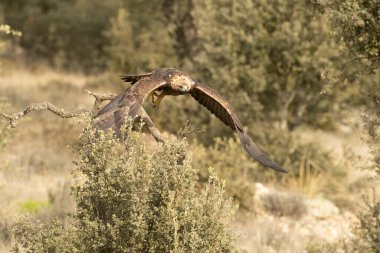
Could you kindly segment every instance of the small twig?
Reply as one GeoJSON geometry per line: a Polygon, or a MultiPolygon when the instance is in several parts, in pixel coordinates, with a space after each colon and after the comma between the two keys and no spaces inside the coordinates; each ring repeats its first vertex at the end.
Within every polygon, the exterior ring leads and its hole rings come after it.
{"type": "MultiPolygon", "coordinates": [[[[7,128],[15,128],[18,120],[23,117],[27,114],[32,111],[48,110],[52,112],[58,116],[62,118],[70,118],[77,117],[83,114],[88,113],[92,114],[100,109],[101,103],[104,101],[111,100],[117,96],[114,94],[97,94],[87,90],[84,91],[95,98],[94,105],[90,108],[86,108],[75,111],[69,111],[59,108],[53,104],[49,102],[35,103],[29,105],[20,111],[12,114],[11,115],[6,113],[2,110],[0,111],[0,115],[9,120],[9,124],[7,128]]],[[[137,115],[140,116],[157,142],[165,142],[163,137],[159,130],[155,127],[153,122],[144,109],[141,107],[137,115]]]]}
{"type": "Polygon", "coordinates": [[[94,104],[92,110],[94,112],[99,110],[103,101],[111,100],[117,96],[114,94],[100,94],[94,93],[88,90],[84,90],[86,93],[94,97],[95,99],[94,104]]]}
{"type": "Polygon", "coordinates": [[[183,138],[187,135],[191,134],[192,133],[203,133],[206,131],[202,129],[196,129],[192,128],[192,126],[189,121],[190,120],[187,120],[184,126],[178,130],[177,135],[177,137],[178,139],[183,138]]]}

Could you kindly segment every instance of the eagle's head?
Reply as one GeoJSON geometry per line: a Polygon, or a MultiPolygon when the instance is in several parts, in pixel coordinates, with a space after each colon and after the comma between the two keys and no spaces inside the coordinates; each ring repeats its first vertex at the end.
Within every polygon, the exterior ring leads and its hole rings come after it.
{"type": "Polygon", "coordinates": [[[194,87],[195,83],[195,81],[187,75],[183,73],[174,73],[169,75],[170,80],[169,84],[170,83],[171,88],[175,91],[184,92],[184,93],[188,92],[194,87]]]}

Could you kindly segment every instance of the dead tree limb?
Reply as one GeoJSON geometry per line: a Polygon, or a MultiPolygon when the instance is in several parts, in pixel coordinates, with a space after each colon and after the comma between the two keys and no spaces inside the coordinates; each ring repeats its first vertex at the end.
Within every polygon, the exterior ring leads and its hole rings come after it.
{"type": "MultiPolygon", "coordinates": [[[[62,118],[70,118],[77,117],[86,113],[91,114],[95,112],[100,109],[101,104],[103,101],[112,100],[117,95],[111,94],[99,94],[91,92],[86,90],[87,93],[95,98],[94,104],[91,108],[87,108],[81,109],[74,111],[68,111],[64,109],[58,107],[48,101],[39,103],[34,103],[29,105],[20,111],[12,114],[8,114],[1,110],[0,115],[9,121],[8,129],[11,128],[15,128],[18,120],[23,117],[27,114],[32,111],[48,110],[58,116],[62,118]]],[[[142,106],[138,112],[138,116],[140,116],[157,142],[164,142],[164,138],[158,129],[154,125],[151,119],[142,106]]]]}
{"type": "Polygon", "coordinates": [[[6,114],[5,112],[1,111],[1,115],[5,118],[9,120],[9,124],[8,128],[15,128],[17,120],[18,120],[23,117],[30,112],[33,111],[48,110],[52,112],[62,118],[69,118],[76,117],[82,114],[86,113],[91,112],[91,109],[82,109],[75,111],[67,111],[56,106],[49,102],[43,102],[41,103],[34,103],[29,105],[20,111],[21,112],[14,113],[11,115],[6,114]]]}

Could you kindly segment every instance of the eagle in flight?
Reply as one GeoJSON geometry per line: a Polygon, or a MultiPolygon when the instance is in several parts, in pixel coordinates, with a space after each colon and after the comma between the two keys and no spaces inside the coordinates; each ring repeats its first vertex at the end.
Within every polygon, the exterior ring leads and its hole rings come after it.
{"type": "Polygon", "coordinates": [[[162,68],[149,73],[138,75],[128,75],[122,76],[122,80],[129,82],[134,86],[125,90],[117,96],[98,112],[94,119],[95,128],[105,130],[111,128],[116,131],[119,130],[127,115],[133,119],[137,116],[139,110],[146,99],[151,98],[155,108],[158,107],[164,96],[169,95],[175,96],[189,94],[197,101],[238,134],[241,144],[247,153],[255,160],[265,166],[281,172],[287,172],[283,168],[273,161],[255,144],[244,130],[243,126],[227,100],[226,100],[213,89],[192,79],[189,75],[173,68],[162,68]]]}

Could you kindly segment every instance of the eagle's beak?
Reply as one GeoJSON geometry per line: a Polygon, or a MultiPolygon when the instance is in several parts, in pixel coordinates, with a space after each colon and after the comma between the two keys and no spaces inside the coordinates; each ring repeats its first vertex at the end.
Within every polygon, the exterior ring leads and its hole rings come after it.
{"type": "Polygon", "coordinates": [[[191,88],[187,85],[179,85],[179,87],[180,91],[184,92],[188,92],[190,89],[191,88]]]}

